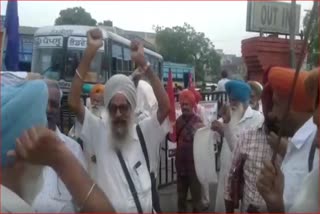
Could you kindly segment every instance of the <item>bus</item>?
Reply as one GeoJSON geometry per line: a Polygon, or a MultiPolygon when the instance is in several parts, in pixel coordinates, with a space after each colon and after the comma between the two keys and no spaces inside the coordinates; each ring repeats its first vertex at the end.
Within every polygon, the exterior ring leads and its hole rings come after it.
{"type": "Polygon", "coordinates": [[[194,69],[194,67],[190,65],[186,64],[177,63],[169,62],[164,62],[163,65],[163,76],[162,81],[165,83],[167,83],[169,70],[171,70],[174,83],[178,86],[182,87],[183,88],[187,88],[189,84],[189,78],[190,72],[193,78],[193,82],[195,80],[194,69]]]}
{"type": "MultiPolygon", "coordinates": [[[[73,77],[87,45],[87,32],[94,27],[87,26],[67,25],[63,25],[59,26],[51,26],[39,28],[34,35],[32,63],[31,71],[42,74],[46,78],[58,81],[62,90],[66,93],[70,90],[73,77]]],[[[98,27],[102,30],[104,44],[98,51],[91,64],[90,69],[85,79],[85,85],[100,83],[104,84],[113,74],[120,74],[130,75],[136,66],[131,61],[131,56],[130,45],[131,41],[114,33],[108,31],[102,27],[98,27]]],[[[160,54],[145,48],[145,57],[150,63],[154,71],[162,78],[162,70],[163,58],[160,54]]]]}

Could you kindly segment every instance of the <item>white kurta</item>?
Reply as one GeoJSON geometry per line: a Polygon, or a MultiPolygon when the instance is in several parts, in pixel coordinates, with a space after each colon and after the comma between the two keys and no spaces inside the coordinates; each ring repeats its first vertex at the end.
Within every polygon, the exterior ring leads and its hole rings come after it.
{"type": "MultiPolygon", "coordinates": [[[[108,197],[116,212],[125,212],[136,213],[137,209],[127,181],[113,146],[109,140],[110,138],[110,130],[107,125],[107,121],[99,120],[86,108],[85,112],[85,116],[81,132],[81,137],[85,143],[91,143],[93,149],[96,155],[98,172],[96,182],[108,197]]],[[[132,128],[132,134],[130,137],[130,142],[124,145],[121,150],[122,154],[132,180],[135,186],[143,211],[147,213],[152,213],[152,198],[150,174],[149,174],[146,163],[136,131],[134,126],[132,128]]],[[[169,132],[162,127],[167,127],[167,124],[160,125],[155,114],[150,118],[146,119],[139,123],[146,142],[151,167],[158,161],[153,154],[157,153],[159,145],[169,132]]]]}
{"type": "Polygon", "coordinates": [[[35,212],[29,204],[28,204],[15,193],[6,187],[2,185],[1,186],[1,213],[35,213],[35,212]]]}
{"type": "Polygon", "coordinates": [[[156,98],[152,87],[149,83],[144,80],[140,80],[137,87],[137,105],[135,111],[136,115],[138,119],[138,123],[144,119],[149,117],[156,112],[157,112],[158,107],[158,103],[156,98]]]}
{"type": "MultiPolygon", "coordinates": [[[[45,167],[43,171],[44,184],[42,189],[37,196],[33,204],[33,208],[38,212],[49,212],[53,213],[70,212],[72,213],[76,211],[74,205],[72,201],[72,197],[64,184],[60,179],[54,170],[50,167],[45,167]]],[[[67,147],[74,155],[85,169],[86,169],[85,159],[80,146],[77,142],[61,133],[57,127],[56,133],[59,138],[64,142],[67,147]]]]}
{"type": "Polygon", "coordinates": [[[249,106],[245,112],[244,116],[241,119],[234,128],[229,125],[225,125],[224,132],[225,139],[224,140],[220,156],[220,170],[219,174],[217,192],[215,208],[215,212],[225,212],[224,190],[225,184],[225,179],[229,172],[231,166],[232,156],[232,151],[236,144],[239,134],[240,133],[247,130],[259,127],[261,127],[261,125],[264,121],[264,116],[259,112],[254,110],[249,106]]]}
{"type": "Polygon", "coordinates": [[[290,208],[289,213],[318,213],[320,212],[319,207],[319,167],[315,167],[312,172],[308,174],[301,186],[301,188],[294,202],[292,207],[290,208]]]}
{"type": "MultiPolygon", "coordinates": [[[[301,185],[305,178],[309,174],[308,167],[308,158],[313,141],[316,136],[317,130],[317,126],[313,122],[313,118],[311,118],[298,130],[290,141],[288,145],[287,152],[282,163],[282,167],[281,168],[283,172],[285,180],[284,193],[284,199],[286,211],[290,210],[295,198],[301,190],[301,185]]],[[[319,168],[319,156],[316,149],[314,160],[313,168],[319,168]]]]}

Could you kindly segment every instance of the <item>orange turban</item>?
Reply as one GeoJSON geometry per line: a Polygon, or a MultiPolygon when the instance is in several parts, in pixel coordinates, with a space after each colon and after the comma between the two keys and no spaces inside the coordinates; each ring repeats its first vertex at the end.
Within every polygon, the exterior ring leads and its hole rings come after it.
{"type": "Polygon", "coordinates": [[[96,94],[103,94],[104,92],[104,85],[100,84],[95,84],[90,93],[90,96],[92,96],[96,94]]]}
{"type": "Polygon", "coordinates": [[[317,98],[319,95],[319,80],[320,82],[319,76],[319,72],[320,72],[319,68],[317,68],[310,72],[310,75],[308,77],[305,81],[305,87],[308,94],[311,99],[313,99],[313,101],[315,105],[319,104],[314,102],[318,102],[317,98]]]}
{"type": "MultiPolygon", "coordinates": [[[[274,93],[280,96],[289,97],[294,78],[295,72],[293,69],[286,68],[280,67],[273,67],[270,71],[268,77],[268,81],[274,93]]],[[[291,106],[294,111],[301,112],[311,112],[313,109],[313,103],[311,98],[307,94],[304,83],[310,73],[308,72],[300,72],[298,78],[291,106]]]]}
{"type": "Polygon", "coordinates": [[[180,104],[183,103],[187,103],[194,107],[196,104],[196,99],[194,94],[191,90],[187,89],[184,89],[184,90],[180,92],[179,99],[180,104]]]}
{"type": "Polygon", "coordinates": [[[202,99],[202,96],[200,92],[196,90],[192,91],[194,92],[194,94],[196,101],[197,105],[202,99]]]}

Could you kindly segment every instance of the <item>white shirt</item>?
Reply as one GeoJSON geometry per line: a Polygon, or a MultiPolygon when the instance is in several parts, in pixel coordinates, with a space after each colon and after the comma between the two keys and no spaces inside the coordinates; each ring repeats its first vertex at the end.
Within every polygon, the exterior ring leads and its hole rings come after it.
{"type": "Polygon", "coordinates": [[[231,81],[229,79],[225,78],[224,78],[219,81],[218,82],[216,90],[217,91],[225,92],[226,91],[225,86],[225,84],[229,81],[231,81]]]}
{"type": "Polygon", "coordinates": [[[156,112],[157,112],[158,107],[158,103],[156,98],[152,87],[149,83],[144,80],[140,80],[137,87],[137,106],[135,111],[138,119],[138,123],[144,119],[149,117],[156,112]]]}
{"type": "MultiPolygon", "coordinates": [[[[288,211],[292,205],[296,196],[300,191],[302,183],[304,179],[308,174],[308,159],[310,150],[315,136],[317,132],[317,126],[313,123],[313,119],[311,118],[298,130],[290,141],[291,143],[288,144],[287,152],[282,163],[282,170],[284,174],[285,179],[284,194],[284,200],[286,211],[288,211]]],[[[314,158],[314,163],[313,167],[318,169],[319,161],[319,157],[317,149],[314,158]]]]}
{"type": "Polygon", "coordinates": [[[35,213],[35,212],[29,204],[28,204],[15,193],[6,187],[2,185],[1,186],[1,213],[35,213]]]}
{"type": "Polygon", "coordinates": [[[319,213],[319,167],[314,167],[313,169],[307,176],[304,180],[301,185],[300,191],[297,194],[297,196],[294,202],[292,207],[290,208],[289,213],[319,213]]]}
{"type": "Polygon", "coordinates": [[[27,76],[27,72],[8,72],[10,71],[5,72],[1,71],[1,85],[15,85],[20,83],[24,81],[26,81],[25,80],[27,76]]]}
{"type": "MultiPolygon", "coordinates": [[[[114,148],[108,140],[110,135],[110,128],[107,127],[107,121],[99,120],[86,107],[85,116],[81,133],[81,137],[85,143],[91,143],[96,155],[98,172],[96,182],[108,197],[116,212],[127,212],[136,213],[137,209],[127,181],[114,148]]],[[[131,142],[122,146],[121,151],[125,162],[132,180],[135,186],[143,211],[147,213],[152,213],[152,197],[150,176],[138,137],[134,126],[132,130],[131,142]],[[138,162],[141,163],[139,167],[135,167],[138,162]]],[[[144,136],[151,166],[158,161],[153,154],[157,153],[159,145],[165,137],[168,131],[166,124],[160,125],[155,114],[153,116],[139,123],[144,136]]]]}
{"type": "MultiPolygon", "coordinates": [[[[72,201],[72,197],[67,189],[54,170],[50,167],[46,167],[43,171],[44,184],[42,189],[36,198],[33,204],[33,208],[38,212],[51,212],[55,213],[68,212],[74,212],[76,211],[72,201]]],[[[67,147],[73,154],[78,160],[85,169],[86,169],[85,159],[80,146],[77,142],[61,133],[57,127],[56,132],[57,136],[64,142],[67,147]]]]}

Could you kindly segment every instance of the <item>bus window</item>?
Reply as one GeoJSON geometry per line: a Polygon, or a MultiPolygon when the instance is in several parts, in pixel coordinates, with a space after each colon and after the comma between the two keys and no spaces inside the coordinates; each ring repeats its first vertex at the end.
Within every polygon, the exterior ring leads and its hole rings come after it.
{"type": "Polygon", "coordinates": [[[132,71],[131,54],[130,50],[127,48],[123,48],[124,54],[123,66],[123,70],[124,72],[128,72],[132,71]]]}
{"type": "Polygon", "coordinates": [[[123,57],[122,48],[121,46],[116,44],[112,44],[112,69],[114,74],[122,71],[123,69],[123,64],[122,66],[123,61],[123,57]]]}
{"type": "Polygon", "coordinates": [[[63,58],[63,49],[55,48],[35,48],[34,52],[33,53],[33,63],[32,72],[41,73],[44,77],[55,80],[59,80],[60,78],[61,71],[63,70],[64,59],[63,58]]]}
{"type": "MultiPolygon", "coordinates": [[[[90,82],[94,83],[99,82],[104,82],[106,77],[106,73],[107,73],[106,67],[103,66],[104,52],[100,51],[98,51],[95,56],[91,63],[90,68],[90,69],[87,74],[85,80],[85,82],[90,82]]],[[[77,68],[83,55],[84,50],[78,50],[68,49],[67,54],[66,65],[65,69],[64,78],[67,81],[71,81],[75,75],[75,71],[77,68]]]]}

